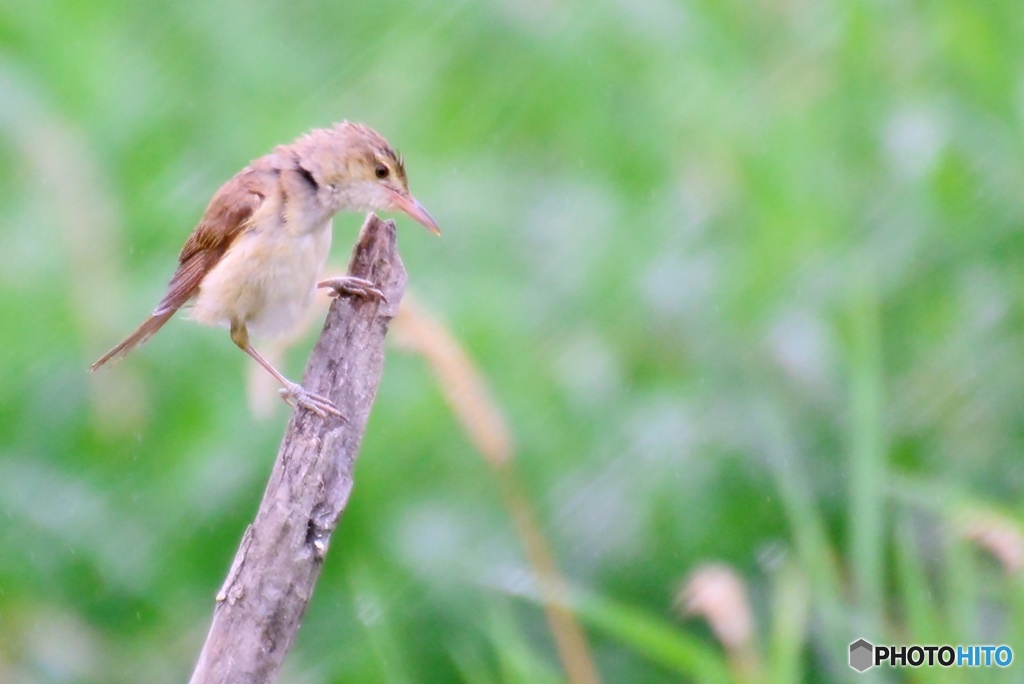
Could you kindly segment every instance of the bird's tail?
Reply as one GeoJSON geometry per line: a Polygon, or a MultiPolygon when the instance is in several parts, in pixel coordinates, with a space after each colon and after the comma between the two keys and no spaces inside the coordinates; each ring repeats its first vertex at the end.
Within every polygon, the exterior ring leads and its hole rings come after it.
{"type": "Polygon", "coordinates": [[[148,318],[131,334],[91,365],[91,370],[95,371],[108,362],[125,355],[135,347],[146,341],[162,327],[174,314],[176,309],[152,315],[148,318]]]}

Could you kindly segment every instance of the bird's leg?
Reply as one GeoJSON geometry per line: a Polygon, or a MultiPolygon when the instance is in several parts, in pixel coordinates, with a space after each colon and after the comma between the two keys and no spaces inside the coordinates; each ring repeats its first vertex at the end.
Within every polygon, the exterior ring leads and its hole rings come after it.
{"type": "Polygon", "coordinates": [[[370,281],[365,279],[353,276],[338,276],[323,280],[317,284],[317,288],[331,288],[333,296],[338,297],[346,295],[377,299],[384,302],[388,301],[383,292],[370,281]]]}
{"type": "Polygon", "coordinates": [[[294,402],[295,406],[305,408],[325,419],[328,413],[335,415],[345,420],[344,416],[329,399],[309,391],[298,384],[290,381],[256,351],[249,341],[248,332],[244,324],[232,321],[230,333],[232,341],[276,378],[283,386],[279,393],[283,400],[290,405],[294,402]]]}

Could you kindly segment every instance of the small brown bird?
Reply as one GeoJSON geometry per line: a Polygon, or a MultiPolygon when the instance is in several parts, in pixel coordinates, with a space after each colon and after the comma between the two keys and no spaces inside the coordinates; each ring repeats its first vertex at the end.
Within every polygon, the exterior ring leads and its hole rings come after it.
{"type": "Polygon", "coordinates": [[[92,365],[93,371],[111,360],[124,355],[156,333],[178,309],[191,302],[191,319],[207,325],[229,327],[232,341],[282,383],[281,397],[321,416],[340,414],[330,401],[288,380],[256,351],[249,339],[249,332],[271,336],[288,332],[311,306],[316,287],[329,287],[338,292],[373,297],[384,296],[370,282],[345,276],[316,283],[329,253],[333,215],[342,210],[363,212],[401,210],[439,236],[438,224],[409,192],[404,162],[380,135],[366,126],[345,121],[327,129],[317,129],[255,160],[228,181],[213,196],[204,215],[179,254],[179,265],[154,312],[131,334],[92,365]]]}

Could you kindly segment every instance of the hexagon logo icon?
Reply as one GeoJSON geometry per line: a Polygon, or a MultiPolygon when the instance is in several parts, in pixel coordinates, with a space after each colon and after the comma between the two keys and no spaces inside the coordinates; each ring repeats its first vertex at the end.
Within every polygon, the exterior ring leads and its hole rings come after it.
{"type": "Polygon", "coordinates": [[[849,657],[849,666],[859,672],[863,672],[873,666],[873,645],[864,639],[859,639],[850,644],[849,657]]]}

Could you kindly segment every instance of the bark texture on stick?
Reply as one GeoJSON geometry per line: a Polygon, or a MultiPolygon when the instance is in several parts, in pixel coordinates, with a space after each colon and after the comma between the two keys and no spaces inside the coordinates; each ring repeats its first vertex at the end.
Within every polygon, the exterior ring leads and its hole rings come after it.
{"type": "Polygon", "coordinates": [[[272,682],[291,646],[319,574],[333,532],[352,490],[355,461],[383,368],[385,335],[404,293],[407,276],[397,251],[394,223],[369,215],[363,227],[349,266],[349,274],[370,280],[385,294],[387,302],[345,296],[333,302],[323,330],[307,365],[302,386],[331,399],[348,421],[330,417],[323,419],[307,411],[296,411],[290,421],[255,521],[246,530],[227,578],[218,595],[212,624],[190,684],[248,684],[272,682]]]}

